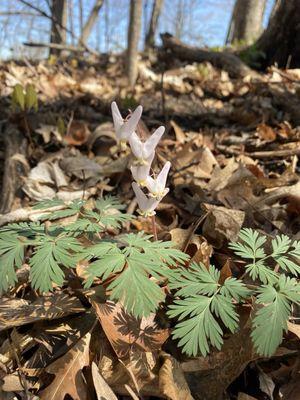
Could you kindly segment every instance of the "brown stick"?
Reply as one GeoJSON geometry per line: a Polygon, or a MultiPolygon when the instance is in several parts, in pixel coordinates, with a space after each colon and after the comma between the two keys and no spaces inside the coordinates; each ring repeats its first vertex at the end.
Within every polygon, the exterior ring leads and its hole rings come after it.
{"type": "Polygon", "coordinates": [[[221,145],[217,145],[218,150],[219,150],[228,154],[233,155],[242,155],[240,154],[254,158],[258,158],[262,159],[267,158],[286,157],[296,155],[300,155],[300,149],[299,147],[292,149],[275,150],[271,151],[244,152],[242,154],[239,150],[231,149],[225,146],[221,145]]]}

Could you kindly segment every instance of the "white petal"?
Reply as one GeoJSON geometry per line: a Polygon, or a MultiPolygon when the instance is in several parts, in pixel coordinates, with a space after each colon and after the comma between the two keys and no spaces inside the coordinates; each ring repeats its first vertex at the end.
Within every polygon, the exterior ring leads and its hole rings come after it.
{"type": "Polygon", "coordinates": [[[155,130],[155,131],[147,140],[144,144],[144,152],[143,156],[146,158],[148,158],[152,152],[154,152],[157,145],[159,141],[164,133],[165,129],[165,127],[161,126],[159,128],[155,130]]]}
{"type": "Polygon", "coordinates": [[[129,139],[133,132],[135,131],[142,114],[143,109],[142,106],[138,106],[127,121],[124,124],[122,128],[122,132],[121,134],[123,139],[129,139]]]}
{"type": "Polygon", "coordinates": [[[148,199],[136,182],[133,182],[132,185],[133,190],[134,190],[139,207],[142,211],[146,211],[147,209],[148,203],[148,199]]]}
{"type": "Polygon", "coordinates": [[[149,176],[150,168],[150,164],[144,164],[146,165],[132,166],[130,167],[134,179],[137,183],[141,185],[143,182],[146,183],[147,179],[149,176]]]}
{"type": "Polygon", "coordinates": [[[129,139],[129,143],[133,154],[134,154],[136,158],[142,158],[142,152],[143,144],[135,132],[133,132],[129,139]]]}
{"type": "Polygon", "coordinates": [[[149,176],[148,177],[146,181],[146,186],[150,193],[151,192],[153,194],[157,192],[157,189],[156,180],[149,176]]]}
{"type": "Polygon", "coordinates": [[[170,169],[171,165],[170,161],[166,162],[164,166],[157,177],[157,186],[158,186],[160,191],[162,191],[165,189],[168,173],[170,169]]]}
{"type": "Polygon", "coordinates": [[[112,114],[114,126],[115,128],[116,134],[118,133],[124,122],[121,114],[119,110],[116,102],[112,102],[111,107],[112,114]]]}

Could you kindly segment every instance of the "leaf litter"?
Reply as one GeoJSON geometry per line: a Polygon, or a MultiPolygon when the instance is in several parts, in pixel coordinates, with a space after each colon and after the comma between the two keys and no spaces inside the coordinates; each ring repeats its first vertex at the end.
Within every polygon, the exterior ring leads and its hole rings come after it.
{"type": "MultiPolygon", "coordinates": [[[[4,124],[1,124],[1,142],[11,127],[24,131],[24,122],[9,107],[12,90],[16,84],[33,85],[38,94],[39,110],[28,112],[28,122],[32,143],[28,146],[25,161],[28,171],[22,178],[22,185],[10,188],[2,187],[2,193],[10,189],[14,199],[7,214],[0,215],[0,224],[42,219],[52,209],[33,210],[33,202],[58,198],[65,202],[110,193],[118,195],[131,211],[135,210],[128,170],[131,156],[127,150],[119,151],[112,128],[109,104],[116,99],[124,112],[142,103],[145,110],[141,129],[146,137],[156,124],[167,122],[167,131],[158,147],[156,165],[161,166],[169,159],[172,163],[169,186],[173,189],[159,206],[157,211],[158,233],[161,239],[171,239],[194,260],[208,266],[211,261],[221,270],[221,281],[243,269],[227,249],[228,241],[234,240],[242,226],[257,229],[271,237],[280,232],[299,241],[300,188],[299,175],[300,114],[294,79],[299,79],[299,70],[287,70],[281,75],[274,68],[253,78],[233,79],[225,72],[205,63],[191,65],[178,61],[164,71],[163,92],[157,87],[162,80],[155,61],[139,63],[139,79],[133,93],[125,86],[121,59],[112,56],[105,65],[96,65],[88,75],[84,68],[40,62],[32,68],[12,62],[2,64],[0,73],[4,124]]],[[[248,309],[238,332],[225,340],[222,350],[205,358],[185,359],[170,340],[170,324],[164,313],[138,320],[127,314],[119,304],[111,304],[80,286],[80,276],[84,269],[67,277],[68,284],[65,289],[40,297],[28,286],[25,264],[24,275],[19,274],[16,287],[0,299],[1,395],[4,399],[31,398],[36,395],[41,399],[62,400],[66,394],[74,399],[119,398],[163,398],[175,400],[199,398],[215,399],[227,389],[230,398],[247,399],[260,399],[263,392],[268,398],[294,400],[299,392],[299,331],[298,326],[299,310],[294,310],[295,321],[289,323],[285,342],[271,359],[260,359],[249,342],[248,309]],[[246,379],[255,389],[247,392],[246,379]]],[[[139,216],[130,227],[151,233],[151,226],[139,216]]],[[[0,152],[2,170],[5,175],[5,154],[0,152]]],[[[20,157],[17,153],[13,161],[17,167],[20,157]]]]}

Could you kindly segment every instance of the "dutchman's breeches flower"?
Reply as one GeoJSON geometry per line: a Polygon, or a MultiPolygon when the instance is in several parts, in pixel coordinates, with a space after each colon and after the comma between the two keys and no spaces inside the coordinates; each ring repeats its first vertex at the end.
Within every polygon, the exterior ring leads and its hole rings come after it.
{"type": "MultiPolygon", "coordinates": [[[[156,214],[155,210],[157,207],[161,199],[158,200],[152,197],[147,197],[143,192],[136,182],[132,182],[132,186],[135,193],[139,208],[139,210],[138,210],[140,214],[146,217],[155,215],[156,214]]],[[[168,193],[168,188],[167,191],[168,193]]]]}
{"type": "Polygon", "coordinates": [[[135,164],[140,165],[147,164],[147,160],[152,157],[153,160],[155,152],[156,147],[164,132],[165,128],[161,126],[143,143],[134,131],[129,139],[129,142],[132,152],[136,158],[135,164]]]}
{"type": "Polygon", "coordinates": [[[148,175],[146,183],[145,185],[149,191],[149,196],[153,197],[157,199],[160,199],[165,196],[168,191],[169,190],[165,187],[166,185],[167,178],[171,165],[170,161],[166,162],[164,166],[158,175],[155,179],[149,176],[148,175]]]}
{"type": "MultiPolygon", "coordinates": [[[[162,199],[170,191],[166,186],[167,176],[171,166],[171,162],[166,162],[163,168],[155,179],[150,176],[151,164],[155,155],[155,149],[165,130],[163,126],[160,127],[143,143],[135,131],[142,113],[142,107],[138,106],[128,120],[124,121],[119,111],[117,104],[114,101],[111,106],[115,130],[118,142],[123,143],[129,141],[132,152],[136,159],[130,169],[135,182],[132,183],[132,187],[135,193],[139,208],[139,213],[146,217],[155,215],[155,210],[162,199]],[[147,195],[143,192],[140,186],[148,188],[149,193],[147,195]]],[[[156,238],[155,221],[153,216],[154,236],[156,238]]]]}
{"type": "Polygon", "coordinates": [[[124,121],[124,120],[117,106],[116,102],[112,102],[111,106],[112,114],[114,125],[117,141],[122,145],[129,141],[130,138],[134,131],[135,131],[139,121],[142,114],[142,106],[138,106],[128,119],[124,121]]]}

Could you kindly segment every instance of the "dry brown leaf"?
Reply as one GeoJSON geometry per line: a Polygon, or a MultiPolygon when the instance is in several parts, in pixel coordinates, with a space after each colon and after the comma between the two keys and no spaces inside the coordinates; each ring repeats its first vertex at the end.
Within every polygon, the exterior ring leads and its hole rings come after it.
{"type": "Polygon", "coordinates": [[[171,120],[170,123],[171,126],[174,130],[175,135],[176,139],[179,143],[184,143],[186,139],[186,136],[182,129],[180,127],[175,121],[171,120]]]}
{"type": "Polygon", "coordinates": [[[212,246],[208,244],[207,240],[203,237],[199,235],[193,234],[190,229],[175,228],[170,231],[171,239],[174,244],[175,242],[175,247],[181,250],[185,249],[186,253],[190,255],[191,259],[190,262],[203,263],[207,268],[210,264],[210,258],[212,255],[213,250],[212,246]]]}
{"type": "Polygon", "coordinates": [[[170,334],[169,330],[160,328],[155,320],[155,314],[151,314],[148,318],[144,317],[140,319],[136,319],[131,315],[126,313],[125,311],[119,303],[116,304],[110,301],[103,304],[98,303],[92,300],[92,304],[101,323],[103,329],[107,337],[119,358],[125,358],[128,356],[129,352],[135,349],[138,352],[155,352],[159,350],[170,334]]]}
{"type": "Polygon", "coordinates": [[[226,187],[230,178],[231,178],[233,173],[238,169],[238,163],[233,159],[235,158],[231,158],[225,168],[221,169],[218,165],[214,169],[210,180],[206,187],[207,191],[218,191],[226,187]]]}
{"type": "Polygon", "coordinates": [[[273,395],[275,387],[275,384],[270,376],[261,370],[259,372],[259,386],[261,391],[267,394],[268,397],[272,400],[274,399],[273,395]]]}
{"type": "Polygon", "coordinates": [[[31,303],[22,299],[16,299],[2,298],[0,301],[0,331],[17,326],[19,326],[41,320],[60,318],[67,315],[85,311],[85,309],[76,297],[71,297],[66,294],[61,294],[57,293],[49,296],[45,296],[38,298],[35,302],[31,303]]]}
{"type": "Polygon", "coordinates": [[[221,269],[220,274],[219,284],[223,284],[226,279],[232,277],[232,272],[230,266],[230,261],[228,258],[225,263],[221,269]]]}
{"type": "Polygon", "coordinates": [[[78,341],[66,354],[55,361],[46,368],[46,372],[56,375],[53,382],[45,389],[40,393],[40,400],[64,400],[66,394],[72,396],[73,400],[83,400],[87,399],[87,388],[81,372],[82,368],[89,365],[89,353],[90,333],[88,333],[78,341]]]}
{"type": "Polygon", "coordinates": [[[237,400],[257,400],[257,399],[247,394],[240,392],[239,391],[237,400]]]}
{"type": "Polygon", "coordinates": [[[300,325],[289,322],[287,323],[288,327],[288,330],[293,333],[300,339],[300,325]]]}
{"type": "Polygon", "coordinates": [[[172,356],[166,353],[162,352],[161,356],[163,363],[159,371],[159,387],[161,392],[167,399],[172,400],[193,400],[190,390],[185,378],[184,374],[180,365],[172,356]]]}
{"type": "Polygon", "coordinates": [[[94,362],[92,364],[92,373],[93,381],[98,400],[117,400],[117,398],[112,390],[104,379],[100,373],[98,368],[94,362]]]}
{"type": "Polygon", "coordinates": [[[225,240],[230,241],[235,241],[242,226],[244,221],[245,215],[243,211],[225,208],[226,207],[220,207],[208,204],[204,204],[205,209],[210,212],[209,213],[203,225],[203,234],[208,240],[211,243],[217,248],[221,248],[225,240]]]}
{"type": "Polygon", "coordinates": [[[88,139],[90,135],[90,131],[88,128],[87,124],[81,121],[73,120],[68,128],[67,133],[63,138],[63,139],[66,143],[70,145],[79,146],[87,142],[88,139]]]}
{"type": "Polygon", "coordinates": [[[271,142],[275,140],[276,140],[276,132],[269,126],[263,123],[257,126],[257,134],[260,139],[265,142],[271,142]]]}

